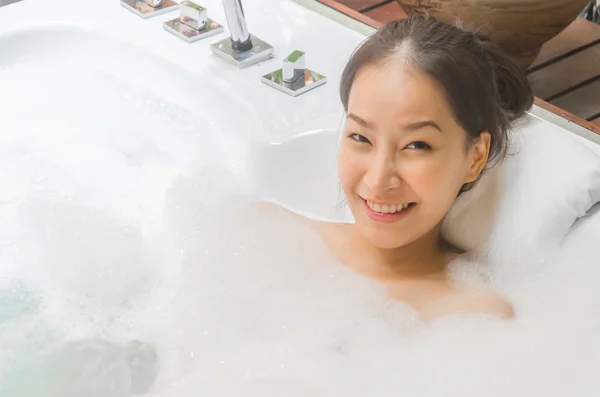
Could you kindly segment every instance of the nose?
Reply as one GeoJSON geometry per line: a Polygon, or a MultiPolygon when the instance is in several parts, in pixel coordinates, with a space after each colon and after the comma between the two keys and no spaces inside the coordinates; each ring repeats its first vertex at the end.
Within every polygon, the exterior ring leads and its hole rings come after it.
{"type": "Polygon", "coordinates": [[[395,159],[393,154],[378,153],[372,160],[363,179],[371,194],[379,197],[388,191],[399,187],[401,183],[401,179],[398,173],[395,159]]]}

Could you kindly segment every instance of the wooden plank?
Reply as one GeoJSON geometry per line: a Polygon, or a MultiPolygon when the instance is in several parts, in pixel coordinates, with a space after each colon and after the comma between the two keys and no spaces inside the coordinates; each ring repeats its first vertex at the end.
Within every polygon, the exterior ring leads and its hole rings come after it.
{"type": "Polygon", "coordinates": [[[394,2],[383,5],[366,12],[364,14],[373,19],[384,24],[394,20],[403,19],[407,17],[407,15],[398,3],[394,1],[394,2]]]}
{"type": "Polygon", "coordinates": [[[362,12],[362,10],[373,7],[383,2],[383,0],[337,0],[339,3],[345,6],[357,11],[362,12]]]}
{"type": "Polygon", "coordinates": [[[560,108],[537,97],[535,99],[535,104],[557,115],[566,119],[587,129],[595,133],[600,135],[600,124],[596,124],[585,120],[565,110],[560,108]]]}
{"type": "MultiPolygon", "coordinates": [[[[535,101],[536,105],[585,128],[600,135],[600,120],[594,120],[594,122],[589,122],[569,112],[543,100],[536,96],[535,101]]],[[[350,17],[377,29],[381,27],[383,24],[366,15],[361,14],[361,13],[334,0],[316,0],[350,17]]],[[[549,41],[546,45],[549,45],[549,41]]]]}
{"type": "Polygon", "coordinates": [[[528,75],[529,80],[536,95],[546,100],[559,93],[600,74],[600,44],[599,44],[585,50],[528,75]]]}
{"type": "Polygon", "coordinates": [[[594,82],[556,99],[552,103],[557,106],[584,119],[587,119],[600,112],[600,79],[594,82]]]}
{"type": "Polygon", "coordinates": [[[332,8],[350,17],[376,29],[379,29],[383,24],[357,11],[334,0],[318,0],[319,2],[332,8]]]}
{"type": "Polygon", "coordinates": [[[567,53],[589,42],[600,39],[600,26],[582,18],[578,18],[564,30],[552,39],[545,43],[536,59],[530,67],[531,68],[567,53]]]}

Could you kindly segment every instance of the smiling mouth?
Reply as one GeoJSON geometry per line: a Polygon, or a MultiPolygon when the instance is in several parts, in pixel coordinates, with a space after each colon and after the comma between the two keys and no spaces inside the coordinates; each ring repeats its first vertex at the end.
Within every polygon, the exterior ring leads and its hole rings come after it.
{"type": "Polygon", "coordinates": [[[416,203],[411,203],[389,204],[382,204],[374,203],[368,200],[364,200],[369,208],[374,212],[380,214],[394,214],[402,211],[407,209],[416,203]]]}
{"type": "Polygon", "coordinates": [[[373,220],[379,222],[388,223],[397,221],[408,215],[416,204],[413,202],[409,203],[387,204],[374,203],[363,199],[365,206],[365,211],[368,217],[373,220]]]}

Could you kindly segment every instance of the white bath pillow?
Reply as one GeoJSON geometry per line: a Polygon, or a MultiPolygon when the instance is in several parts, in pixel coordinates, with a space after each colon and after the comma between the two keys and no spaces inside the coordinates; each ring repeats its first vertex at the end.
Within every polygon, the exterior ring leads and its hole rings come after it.
{"type": "Polygon", "coordinates": [[[451,243],[465,250],[481,249],[496,255],[519,254],[558,243],[565,237],[576,220],[587,212],[600,198],[600,157],[566,131],[528,115],[521,120],[511,134],[511,155],[499,165],[489,170],[474,188],[459,197],[443,223],[442,234],[451,243]]]}

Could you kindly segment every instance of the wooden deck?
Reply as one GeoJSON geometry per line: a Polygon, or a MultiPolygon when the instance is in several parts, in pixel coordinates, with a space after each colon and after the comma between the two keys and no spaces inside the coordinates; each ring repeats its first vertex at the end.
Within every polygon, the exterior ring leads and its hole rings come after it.
{"type": "MultiPolygon", "coordinates": [[[[584,19],[577,19],[566,29],[544,45],[539,55],[527,72],[528,77],[536,95],[536,104],[586,128],[600,134],[600,26],[584,19]]],[[[396,0],[316,0],[368,25],[377,28],[392,20],[405,18],[406,14],[396,0]]]]}

